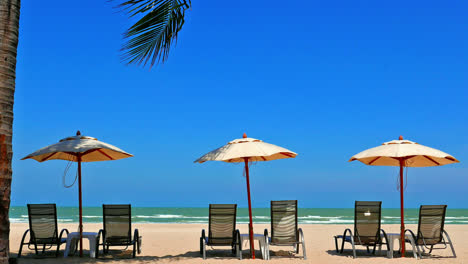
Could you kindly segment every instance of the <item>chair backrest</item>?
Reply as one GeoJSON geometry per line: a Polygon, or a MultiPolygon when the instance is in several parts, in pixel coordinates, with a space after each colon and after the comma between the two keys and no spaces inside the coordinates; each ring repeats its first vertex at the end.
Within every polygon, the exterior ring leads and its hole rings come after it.
{"type": "Polygon", "coordinates": [[[209,223],[208,244],[217,245],[232,245],[234,241],[234,235],[236,228],[236,220],[237,204],[209,204],[209,223]]]}
{"type": "Polygon", "coordinates": [[[114,241],[117,243],[129,243],[131,240],[131,204],[121,204],[107,205],[103,204],[103,225],[106,237],[106,241],[110,242],[114,241]]]}
{"type": "Polygon", "coordinates": [[[381,218],[381,201],[355,201],[354,238],[355,244],[360,242],[365,245],[372,245],[376,243],[380,240],[381,218]]]}
{"type": "Polygon", "coordinates": [[[29,226],[32,234],[31,239],[36,241],[36,243],[45,243],[49,242],[54,243],[58,240],[58,232],[57,221],[56,204],[28,204],[29,226]]]}
{"type": "Polygon", "coordinates": [[[441,242],[444,229],[444,225],[446,210],[447,205],[421,205],[419,214],[419,218],[417,239],[417,243],[420,244],[432,245],[441,242]]]}
{"type": "Polygon", "coordinates": [[[297,232],[298,228],[297,217],[297,200],[287,200],[283,201],[271,201],[271,244],[290,244],[298,241],[298,236],[297,232]]]}

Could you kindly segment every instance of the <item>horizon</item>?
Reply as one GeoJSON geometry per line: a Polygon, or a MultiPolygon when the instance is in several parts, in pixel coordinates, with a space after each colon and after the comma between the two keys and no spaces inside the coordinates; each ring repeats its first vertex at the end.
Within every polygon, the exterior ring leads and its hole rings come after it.
{"type": "MultiPolygon", "coordinates": [[[[189,207],[180,206],[174,207],[162,207],[140,206],[134,206],[132,203],[131,207],[134,208],[146,208],[159,209],[157,208],[166,209],[170,208],[172,209],[176,208],[177,209],[184,209],[188,208],[201,209],[208,209],[208,205],[204,207],[195,207],[197,206],[189,207]]],[[[298,209],[354,209],[354,207],[304,207],[298,206],[298,209]]],[[[78,206],[68,205],[63,205],[61,206],[57,205],[57,208],[78,208],[78,206]]],[[[468,208],[451,207],[447,207],[447,210],[468,210],[468,208]]],[[[102,208],[102,204],[101,206],[83,206],[83,208],[102,208]]],[[[419,210],[419,207],[405,207],[405,211],[407,209],[415,210],[419,210]]],[[[270,209],[270,207],[252,207],[252,209],[270,209]]],[[[12,205],[9,207],[27,207],[27,204],[23,205],[12,205]]],[[[399,206],[398,208],[382,207],[382,209],[385,209],[400,210],[399,206]]],[[[248,209],[248,207],[238,207],[238,209],[248,209]]]]}
{"type": "MultiPolygon", "coordinates": [[[[66,189],[61,182],[67,161],[49,161],[42,163],[21,158],[41,148],[73,135],[79,130],[85,135],[116,146],[135,156],[127,159],[83,164],[83,205],[109,203],[129,203],[149,207],[166,207],[202,208],[210,203],[237,203],[241,208],[248,207],[243,165],[219,162],[193,163],[197,158],[237,138],[247,135],[298,153],[297,158],[255,163],[250,168],[250,182],[253,208],[262,208],[272,200],[298,199],[299,208],[353,208],[355,200],[382,200],[384,208],[398,208],[401,202],[396,187],[398,168],[367,166],[357,161],[347,162],[352,155],[402,136],[406,139],[449,153],[461,162],[445,166],[408,169],[404,208],[418,208],[422,204],[447,204],[449,209],[468,207],[466,192],[468,169],[468,106],[468,66],[467,3],[411,2],[318,2],[300,1],[298,5],[285,5],[280,1],[247,2],[199,1],[187,12],[185,25],[165,64],[149,69],[121,64],[119,57],[122,31],[131,24],[123,13],[116,13],[109,2],[85,0],[78,5],[57,0],[45,1],[22,2],[17,63],[14,114],[11,204],[20,206],[32,203],[78,204],[77,186],[66,189]]],[[[76,164],[72,164],[65,183],[70,184],[75,176],[76,164]]]]}

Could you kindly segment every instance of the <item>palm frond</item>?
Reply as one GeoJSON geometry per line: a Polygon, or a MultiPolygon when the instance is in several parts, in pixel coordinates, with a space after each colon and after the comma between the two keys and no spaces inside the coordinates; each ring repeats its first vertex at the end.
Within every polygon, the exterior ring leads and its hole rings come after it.
{"type": "Polygon", "coordinates": [[[164,62],[167,60],[172,43],[177,41],[178,34],[184,24],[185,11],[191,7],[191,0],[128,0],[119,4],[117,7],[126,12],[131,17],[141,15],[142,17],[124,33],[124,38],[126,42],[122,45],[122,60],[129,64],[145,65],[149,62],[151,67],[160,62],[164,62]]]}

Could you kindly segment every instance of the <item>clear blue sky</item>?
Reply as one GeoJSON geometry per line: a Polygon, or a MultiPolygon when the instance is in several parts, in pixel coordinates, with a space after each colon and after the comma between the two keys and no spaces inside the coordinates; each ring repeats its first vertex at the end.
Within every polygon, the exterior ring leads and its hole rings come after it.
{"type": "Polygon", "coordinates": [[[66,161],[37,162],[32,160],[20,161],[25,155],[75,133],[79,129],[85,134],[115,145],[133,154],[134,158],[109,162],[88,163],[83,166],[84,205],[90,206],[105,203],[131,203],[135,206],[205,206],[209,203],[238,203],[242,208],[247,206],[242,166],[217,162],[194,164],[196,158],[244,134],[299,152],[298,158],[256,164],[251,170],[251,187],[254,207],[268,207],[271,199],[298,199],[301,207],[352,207],[355,200],[382,200],[384,207],[399,207],[399,197],[396,188],[397,168],[366,166],[358,162],[347,162],[352,155],[403,135],[407,139],[448,152],[460,160],[458,165],[409,169],[406,205],[414,208],[422,204],[448,204],[450,208],[467,208],[468,165],[468,19],[466,2],[414,1],[200,1],[194,0],[185,25],[167,63],[152,70],[121,64],[119,58],[122,31],[130,24],[123,14],[117,12],[108,1],[84,0],[79,2],[51,1],[22,1],[15,104],[12,206],[40,202],[54,202],[60,205],[77,205],[77,188],[65,189],[61,184],[66,161]]]}

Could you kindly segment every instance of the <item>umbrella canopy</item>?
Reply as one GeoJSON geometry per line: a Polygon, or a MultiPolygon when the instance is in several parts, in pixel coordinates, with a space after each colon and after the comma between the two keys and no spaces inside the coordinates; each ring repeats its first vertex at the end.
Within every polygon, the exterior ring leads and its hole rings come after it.
{"type": "Polygon", "coordinates": [[[212,151],[204,155],[195,161],[195,163],[202,163],[208,161],[222,161],[231,163],[244,162],[245,164],[245,168],[247,188],[249,212],[249,224],[250,246],[252,257],[255,260],[253,233],[253,227],[251,205],[249,173],[249,168],[248,163],[255,161],[267,161],[288,158],[295,158],[297,154],[287,149],[252,138],[248,138],[244,132],[243,138],[231,141],[226,145],[212,151]]]}
{"type": "Polygon", "coordinates": [[[460,162],[452,156],[439,150],[432,148],[407,140],[392,140],[394,141],[385,142],[380,146],[365,150],[353,156],[349,161],[358,160],[367,165],[380,166],[400,166],[399,158],[403,158],[405,162],[405,167],[425,167],[445,165],[460,162]]]}
{"type": "Polygon", "coordinates": [[[134,156],[112,145],[99,141],[95,138],[81,135],[79,130],[76,135],[77,136],[68,137],[59,141],[58,143],[42,148],[26,156],[21,160],[29,159],[33,159],[37,161],[42,162],[49,160],[64,160],[73,161],[78,163],[79,202],[79,220],[80,242],[80,256],[83,256],[82,243],[82,234],[83,230],[82,219],[82,196],[81,173],[81,162],[105,161],[110,160],[117,160],[134,156]]]}
{"type": "Polygon", "coordinates": [[[399,140],[395,140],[384,143],[380,146],[365,150],[351,157],[350,161],[358,160],[367,165],[378,166],[400,166],[400,192],[401,214],[401,240],[402,257],[404,257],[405,251],[404,234],[405,230],[404,223],[403,171],[404,167],[425,167],[438,166],[460,162],[452,156],[439,150],[425,146],[419,144],[408,140],[403,140],[403,136],[400,136],[399,140]]]}
{"type": "Polygon", "coordinates": [[[297,154],[287,149],[252,138],[244,138],[231,141],[226,145],[212,151],[204,155],[195,161],[195,163],[202,163],[207,161],[211,161],[238,162],[244,162],[246,157],[250,161],[268,161],[287,158],[293,158],[297,156],[297,154]]]}
{"type": "Polygon", "coordinates": [[[77,136],[68,137],[61,140],[57,143],[40,149],[21,159],[23,160],[31,158],[37,161],[42,162],[49,160],[65,160],[77,162],[80,155],[81,157],[81,162],[87,162],[102,161],[115,160],[132,157],[132,155],[112,145],[99,141],[95,138],[86,136],[77,135],[77,136]]]}

